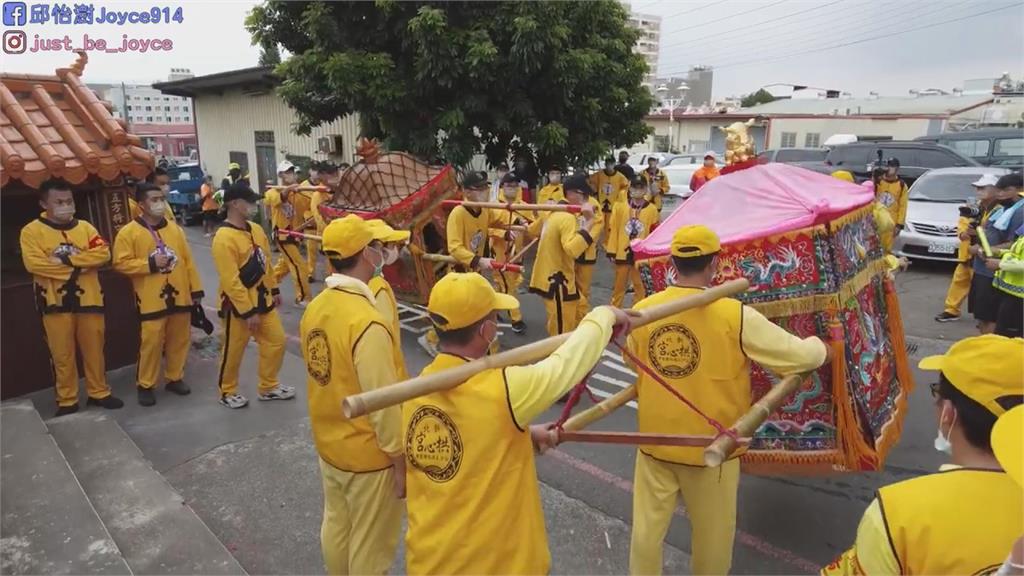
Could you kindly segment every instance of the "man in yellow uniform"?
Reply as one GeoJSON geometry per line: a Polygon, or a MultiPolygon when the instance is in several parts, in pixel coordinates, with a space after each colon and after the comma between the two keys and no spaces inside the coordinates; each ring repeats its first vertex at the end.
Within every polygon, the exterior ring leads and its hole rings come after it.
{"type": "Polygon", "coordinates": [[[574,330],[577,320],[576,309],[580,296],[577,289],[575,270],[575,261],[595,242],[590,232],[594,219],[594,205],[587,201],[593,192],[584,174],[570,176],[564,187],[566,203],[581,206],[580,220],[570,212],[552,212],[544,219],[538,218],[529,228],[530,235],[540,237],[529,286],[530,291],[540,296],[544,303],[547,318],[546,327],[549,335],[555,335],[574,330]]]}
{"type": "MultiPolygon", "coordinates": [[[[958,320],[961,316],[961,309],[963,301],[967,298],[973,277],[972,258],[970,252],[971,238],[976,235],[970,228],[971,217],[961,215],[958,219],[957,230],[960,243],[958,249],[958,263],[954,271],[945,299],[943,312],[935,317],[936,322],[946,322],[958,320]]],[[[980,206],[982,199],[994,193],[998,178],[993,174],[984,174],[976,181],[972,183],[980,206]]],[[[970,210],[966,205],[961,209],[970,210]]]]}
{"type": "MultiPolygon", "coordinates": [[[[149,177],[147,182],[155,185],[163,191],[166,197],[170,192],[170,177],[165,168],[157,166],[149,177]]],[[[133,219],[141,217],[142,211],[135,198],[129,195],[129,212],[133,219]]],[[[166,219],[172,222],[176,222],[172,207],[167,201],[166,214],[166,219]]],[[[140,182],[136,185],[142,185],[144,182],[140,182]]]]}
{"type": "MultiPolygon", "coordinates": [[[[500,226],[500,221],[494,210],[458,205],[449,214],[446,225],[446,237],[448,254],[456,259],[458,264],[451,266],[455,272],[491,270],[491,258],[484,257],[491,226],[500,226]]],[[[488,202],[490,184],[485,172],[470,172],[463,178],[462,187],[464,196],[468,201],[479,202],[488,202]]],[[[435,330],[431,329],[418,339],[418,342],[430,356],[436,356],[437,336],[435,330]]]]}
{"type": "Polygon", "coordinates": [[[273,269],[275,280],[278,284],[286,275],[291,274],[295,285],[295,305],[303,309],[312,296],[308,280],[308,271],[299,251],[300,239],[284,231],[304,232],[305,213],[309,212],[309,198],[294,190],[297,185],[295,166],[289,160],[283,160],[277,167],[281,186],[267,191],[263,200],[271,212],[271,222],[273,227],[275,240],[280,250],[280,256],[273,269]]]}
{"type": "Polygon", "coordinates": [[[626,199],[630,185],[630,180],[616,169],[615,159],[609,155],[605,159],[604,169],[592,175],[589,182],[596,193],[596,200],[599,205],[604,223],[603,238],[609,238],[610,217],[614,204],[620,200],[626,199]]]}
{"type": "MultiPolygon", "coordinates": [[[[510,226],[528,226],[534,217],[530,214],[519,211],[510,212],[504,209],[492,209],[499,227],[490,228],[490,244],[493,257],[497,262],[506,262],[523,250],[525,233],[504,229],[510,226]]],[[[507,172],[501,181],[497,201],[505,203],[523,203],[522,190],[518,178],[513,174],[507,172]]],[[[522,281],[522,273],[496,269],[493,273],[495,285],[499,292],[517,298],[518,289],[522,281]]],[[[525,333],[526,325],[518,308],[507,310],[514,334],[525,333]]]]}
{"type": "Polygon", "coordinates": [[[122,408],[123,402],[112,395],[105,378],[104,339],[104,299],[97,272],[110,261],[110,247],[90,223],[75,218],[75,203],[70,183],[56,178],[42,182],[39,191],[39,203],[44,212],[20,231],[20,247],[25,268],[33,277],[36,306],[41,316],[54,374],[57,405],[56,417],[78,412],[78,379],[76,347],[81,352],[89,404],[109,409],[122,408]]]}
{"type": "MultiPolygon", "coordinates": [[[[383,268],[374,274],[367,284],[375,299],[375,308],[387,322],[393,336],[395,367],[398,380],[408,379],[408,375],[401,346],[401,329],[395,294],[393,289],[389,282],[384,278],[383,268]]],[[[367,220],[374,234],[374,239],[381,242],[385,253],[384,266],[392,265],[398,260],[399,252],[410,237],[410,232],[406,230],[396,230],[381,219],[367,220]]]]}
{"type": "MultiPolygon", "coordinates": [[[[627,340],[632,353],[710,417],[728,426],[751,408],[750,360],[780,375],[797,374],[816,369],[829,360],[829,348],[817,337],[799,338],[778,327],[756,311],[737,300],[725,298],[636,329],[627,340]]],[[[660,574],[662,569],[662,545],[680,493],[692,528],[692,550],[691,569],[694,574],[728,574],[731,564],[735,529],[740,450],[718,468],[705,468],[702,447],[649,446],[638,449],[634,478],[633,521],[630,560],[631,574],[660,574]]],[[[715,273],[720,245],[717,235],[702,225],[681,226],[673,237],[670,251],[678,277],[676,284],[635,304],[634,309],[642,309],[706,289],[715,273]]],[[[639,432],[693,435],[715,435],[715,429],[642,371],[637,382],[639,432]]]]}
{"type": "MultiPolygon", "coordinates": [[[[542,426],[532,427],[531,423],[578,382],[598,363],[615,327],[629,328],[625,312],[602,306],[591,312],[563,345],[547,358],[532,365],[484,370],[457,387],[407,401],[401,407],[408,468],[407,483],[408,530],[406,536],[406,572],[410,574],[547,574],[551,567],[534,459],[534,444],[546,446],[548,433],[542,426]]],[[[481,275],[473,273],[446,275],[433,287],[427,308],[440,336],[440,353],[421,375],[437,373],[485,356],[498,331],[497,312],[519,306],[511,296],[497,293],[481,275]]]]}
{"type": "MultiPolygon", "coordinates": [[[[594,196],[587,197],[587,202],[592,208],[593,215],[589,220],[587,229],[593,241],[587,248],[583,254],[576,258],[575,267],[576,284],[579,297],[576,307],[576,322],[580,321],[589,310],[591,286],[594,268],[597,261],[597,253],[599,244],[605,236],[605,215],[602,211],[601,206],[594,196]]],[[[585,218],[581,215],[577,218],[582,227],[585,218]]]]}
{"type": "Polygon", "coordinates": [[[992,574],[1000,566],[1016,540],[1024,533],[1024,495],[1009,474],[1002,469],[991,448],[991,434],[998,417],[1024,401],[1024,340],[994,335],[983,335],[960,340],[943,355],[924,358],[919,364],[920,369],[939,371],[938,383],[931,385],[939,421],[935,448],[951,456],[951,463],[943,466],[938,471],[881,488],[861,519],[854,546],[821,572],[825,574],[992,574]]]}
{"type": "Polygon", "coordinates": [[[165,377],[167,390],[178,395],[188,395],[191,388],[183,381],[185,364],[191,342],[191,309],[203,298],[203,290],[184,231],[176,224],[165,219],[166,199],[163,191],[153,184],[142,184],[137,188],[136,197],[143,215],[120,229],[114,244],[113,268],[132,279],[140,323],[140,345],[137,375],[138,401],[141,406],[153,406],[156,402],[153,390],[158,380],[161,361],[166,358],[165,377]]]}
{"type": "Polygon", "coordinates": [[[227,212],[226,220],[213,238],[212,255],[220,281],[220,314],[224,327],[219,379],[220,403],[229,408],[236,409],[248,406],[248,400],[238,392],[239,368],[249,339],[254,337],[259,347],[259,400],[288,400],[294,397],[294,388],[279,383],[278,376],[285,350],[285,334],[276,309],[281,303],[278,286],[269,266],[269,243],[261,226],[248,220],[257,214],[259,198],[244,181],[238,181],[224,194],[224,202],[227,212]]]}
{"type": "Polygon", "coordinates": [[[614,203],[610,219],[612,223],[609,237],[605,245],[606,253],[615,266],[615,275],[611,300],[612,306],[621,307],[626,293],[627,282],[631,281],[634,291],[634,302],[645,298],[645,289],[636,266],[631,246],[632,241],[646,238],[659,223],[659,212],[656,207],[645,199],[647,191],[645,182],[637,177],[631,184],[628,201],[624,198],[614,203]]]}
{"type": "Polygon", "coordinates": [[[658,166],[659,161],[657,157],[653,156],[648,156],[648,167],[640,172],[639,176],[643,179],[647,186],[648,192],[648,200],[656,206],[660,212],[664,195],[668,193],[670,189],[670,184],[667,175],[658,166]]]}
{"type": "Polygon", "coordinates": [[[548,170],[547,180],[547,184],[540,189],[537,196],[537,204],[555,203],[560,202],[565,200],[562,182],[562,174],[561,170],[558,166],[554,166],[548,170]]]}
{"type": "MultiPolygon", "coordinates": [[[[298,195],[303,196],[302,202],[308,206],[303,218],[305,225],[304,232],[311,232],[317,229],[317,223],[314,214],[315,207],[318,203],[318,196],[322,193],[313,191],[297,191],[298,195]]],[[[316,280],[317,255],[320,249],[319,241],[307,238],[305,242],[305,248],[308,273],[308,282],[312,285],[316,280]]],[[[309,169],[308,178],[301,183],[300,187],[310,187],[322,185],[324,178],[321,172],[323,166],[321,162],[313,161],[309,169]]]]}
{"type": "MultiPolygon", "coordinates": [[[[876,200],[886,207],[889,212],[896,227],[894,233],[891,237],[897,236],[904,227],[908,199],[907,195],[908,187],[898,175],[900,164],[899,159],[891,158],[887,161],[885,173],[876,186],[875,194],[876,200]]],[[[892,244],[891,238],[888,243],[892,244]]]]}
{"type": "MultiPolygon", "coordinates": [[[[320,192],[313,192],[310,204],[310,211],[313,219],[316,225],[316,234],[322,236],[327,223],[319,209],[321,203],[328,203],[332,200],[333,194],[333,190],[336,190],[340,181],[340,173],[337,166],[329,162],[321,162],[318,174],[322,180],[322,184],[332,188],[332,191],[320,192]]],[[[319,242],[315,250],[320,250],[319,242]]]]}
{"type": "Polygon", "coordinates": [[[334,273],[325,280],[326,287],[305,311],[300,324],[300,333],[307,370],[307,392],[312,433],[319,456],[324,495],[324,515],[321,530],[322,551],[328,574],[385,574],[393,561],[400,531],[405,485],[405,465],[401,437],[401,411],[397,405],[354,419],[345,418],[340,407],[347,396],[393,384],[396,379],[392,335],[386,319],[375,309],[375,299],[367,284],[384,263],[384,251],[371,226],[354,214],[332,221],[324,231],[322,246],[334,273]]]}

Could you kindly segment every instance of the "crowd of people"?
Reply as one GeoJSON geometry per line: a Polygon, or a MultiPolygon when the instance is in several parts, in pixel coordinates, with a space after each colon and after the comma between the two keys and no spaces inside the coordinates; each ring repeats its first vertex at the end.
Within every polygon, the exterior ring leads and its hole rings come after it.
{"type": "MultiPolygon", "coordinates": [[[[630,244],[656,228],[669,181],[655,159],[637,174],[622,153],[594,174],[550,169],[532,208],[512,211],[473,205],[492,200],[510,204],[524,199],[523,177],[506,170],[493,186],[485,173],[468,172],[460,183],[466,203],[451,210],[446,229],[446,252],[456,261],[431,290],[426,308],[434,328],[421,341],[434,358],[421,376],[454,370],[497,350],[499,314],[507,314],[516,333],[525,330],[518,289],[524,278],[499,265],[537,241],[527,287],[544,305],[548,335],[571,333],[550,357],[529,365],[481,369],[455,388],[432,393],[355,418],[345,417],[340,405],[348,397],[406,380],[396,299],[381,270],[398,258],[410,232],[352,215],[325,221],[317,207],[331,195],[309,186],[338,187],[338,167],[319,163],[302,183],[290,161],[278,165],[279,183],[260,196],[233,165],[216,206],[225,220],[213,235],[212,252],[219,280],[216,299],[223,332],[218,384],[221,404],[234,410],[248,405],[237,376],[250,338],[258,344],[258,399],[268,401],[293,399],[295,388],[278,381],[285,345],[279,284],[290,273],[295,284],[295,305],[304,308],[300,328],[309,414],[325,494],[320,544],[329,574],[384,574],[394,561],[404,513],[407,573],[548,573],[551,567],[534,457],[558,443],[558,431],[536,421],[594,368],[614,335],[626,335],[626,351],[646,368],[636,377],[639,433],[715,436],[714,422],[732,423],[751,407],[750,361],[780,375],[807,373],[832,361],[830,345],[817,337],[797,338],[738,300],[726,298],[639,327],[622,308],[630,284],[635,311],[700,293],[712,283],[722,245],[715,232],[701,225],[683,226],[673,233],[670,250],[676,284],[649,296],[637,276],[630,244]],[[595,306],[589,285],[602,254],[616,268],[610,305],[595,306]],[[669,389],[682,390],[713,419],[677,407],[669,389]],[[318,296],[311,294],[318,254],[326,257],[329,273],[318,296]],[[253,221],[262,201],[270,211],[272,233],[253,221]],[[270,241],[279,248],[278,262],[272,262],[270,241]]],[[[1023,495],[1019,473],[1024,392],[1024,340],[988,333],[956,343],[945,355],[923,359],[920,368],[936,372],[937,449],[951,455],[951,469],[884,487],[864,514],[854,547],[823,571],[830,573],[975,573],[1000,567],[1020,570],[1023,495]]],[[[190,325],[201,325],[204,292],[185,237],[169,210],[166,185],[157,180],[136,186],[133,221],[119,232],[112,248],[90,223],[78,219],[68,183],[53,179],[40,186],[41,216],[21,231],[24,265],[35,278],[37,298],[56,373],[58,416],[79,409],[75,345],[82,351],[89,403],[116,410],[123,405],[104,382],[102,297],[96,271],[108,264],[133,280],[140,320],[138,403],[152,407],[162,360],[167,392],[189,394],[183,375],[190,325]]],[[[635,467],[630,572],[651,575],[662,571],[662,546],[679,496],[692,525],[692,572],[724,575],[732,567],[741,448],[718,467],[706,467],[699,447],[638,446],[635,467]]],[[[1020,203],[1010,202],[1022,188],[1018,174],[995,182],[996,192],[980,192],[982,233],[967,251],[976,259],[970,301],[984,332],[1002,332],[1003,293],[1020,297],[1021,278],[1020,203]]],[[[892,164],[875,185],[878,200],[899,233],[907,191],[892,164]]],[[[701,173],[700,185],[718,176],[710,167],[701,173]]]]}

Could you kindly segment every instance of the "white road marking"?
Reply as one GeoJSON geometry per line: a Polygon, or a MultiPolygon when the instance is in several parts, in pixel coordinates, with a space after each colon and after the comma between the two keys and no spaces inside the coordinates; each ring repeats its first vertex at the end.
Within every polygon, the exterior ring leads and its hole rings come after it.
{"type": "Polygon", "coordinates": [[[625,381],[610,377],[600,373],[593,373],[590,377],[592,379],[612,385],[621,389],[627,388],[633,384],[632,382],[625,381]]]}
{"type": "MultiPolygon", "coordinates": [[[[603,398],[608,398],[614,395],[597,388],[591,387],[591,391],[592,391],[594,395],[603,398]]],[[[625,405],[634,409],[638,409],[635,401],[630,401],[625,405]]]]}

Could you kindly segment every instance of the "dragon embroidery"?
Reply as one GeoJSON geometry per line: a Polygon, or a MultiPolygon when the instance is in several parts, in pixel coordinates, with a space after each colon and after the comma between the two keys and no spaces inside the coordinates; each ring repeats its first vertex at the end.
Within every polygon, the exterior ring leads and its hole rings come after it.
{"type": "Polygon", "coordinates": [[[782,247],[776,255],[771,255],[767,264],[758,263],[750,256],[743,258],[738,264],[743,276],[749,280],[752,288],[771,285],[775,283],[781,283],[783,278],[789,273],[797,269],[799,262],[798,255],[792,247],[782,247]]]}

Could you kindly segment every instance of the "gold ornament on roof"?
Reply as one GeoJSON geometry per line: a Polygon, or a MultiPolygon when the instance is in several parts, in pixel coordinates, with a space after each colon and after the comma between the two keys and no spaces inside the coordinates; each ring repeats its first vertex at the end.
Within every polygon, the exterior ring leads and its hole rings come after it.
{"type": "Polygon", "coordinates": [[[754,143],[753,139],[750,135],[748,129],[756,124],[756,120],[752,118],[745,122],[735,122],[724,128],[718,127],[726,136],[726,145],[725,160],[727,165],[747,162],[755,156],[754,143]]]}

